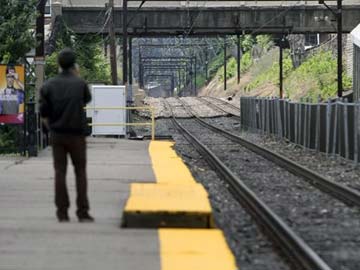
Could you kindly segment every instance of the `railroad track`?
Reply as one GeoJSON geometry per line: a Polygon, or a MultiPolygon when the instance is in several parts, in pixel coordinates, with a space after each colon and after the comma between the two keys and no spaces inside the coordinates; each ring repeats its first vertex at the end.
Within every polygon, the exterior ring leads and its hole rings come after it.
{"type": "MultiPolygon", "coordinates": [[[[294,239],[291,238],[291,234],[297,236],[284,222],[280,220],[281,225],[272,223],[278,221],[278,216],[272,217],[273,212],[269,214],[262,208],[268,208],[262,201],[258,202],[256,196],[251,190],[247,190],[246,185],[235,175],[229,169],[208,147],[203,144],[192,134],[184,128],[185,120],[183,125],[173,116],[173,123],[184,133],[186,137],[206,159],[211,166],[229,183],[230,189],[234,196],[239,202],[247,207],[255,218],[260,221],[261,226],[266,226],[266,230],[270,235],[274,236],[276,242],[280,243],[282,248],[287,255],[296,259],[296,264],[300,264],[304,269],[332,269],[318,257],[313,259],[310,255],[314,255],[314,251],[305,244],[305,252],[303,249],[304,241],[300,239],[301,244],[297,243],[294,239]],[[285,234],[289,228],[291,232],[290,236],[285,234]],[[306,260],[314,260],[318,262],[310,262],[306,260]],[[291,253],[294,250],[296,254],[291,253]],[[281,226],[285,225],[285,229],[281,226]],[[287,236],[282,235],[283,233],[287,236]]],[[[196,122],[222,136],[262,156],[279,165],[294,174],[302,177],[316,187],[349,204],[359,206],[359,193],[346,187],[330,181],[315,173],[266,149],[257,146],[231,133],[225,131],[209,124],[192,113],[191,109],[187,105],[180,101],[195,118],[187,121],[191,121],[196,122]]],[[[199,134],[209,133],[203,131],[199,134]]]]}
{"type": "MultiPolygon", "coordinates": [[[[304,269],[311,270],[331,270],[331,269],[294,231],[277,215],[262,201],[258,198],[252,190],[251,190],[205,145],[185,128],[180,123],[174,116],[171,106],[165,101],[172,115],[172,121],[177,128],[185,137],[202,155],[213,169],[226,180],[229,185],[229,190],[239,202],[241,204],[248,210],[253,217],[274,241],[279,245],[281,249],[294,264],[300,266],[304,269]]],[[[199,121],[196,117],[194,121],[199,121]]]]}
{"type": "Polygon", "coordinates": [[[202,98],[206,100],[206,98],[213,100],[214,102],[218,102],[232,110],[234,110],[238,112],[240,112],[240,108],[219,98],[214,97],[210,96],[205,97],[207,98],[204,97],[202,98]]]}
{"type": "Polygon", "coordinates": [[[179,99],[179,102],[186,108],[189,114],[193,116],[200,124],[215,132],[219,133],[231,140],[274,163],[295,175],[301,177],[317,188],[332,195],[334,197],[350,205],[354,205],[360,208],[360,192],[357,191],[346,186],[332,181],[309,169],[301,165],[294,162],[289,159],[262,147],[261,147],[230,132],[226,131],[208,123],[195,115],[185,103],[179,99]]]}
{"type": "MultiPolygon", "coordinates": [[[[217,110],[224,113],[229,114],[233,117],[239,121],[240,121],[240,116],[237,114],[232,113],[224,109],[216,104],[209,101],[208,100],[201,97],[196,98],[201,102],[205,104],[215,110],[217,110]]],[[[239,112],[241,111],[238,108],[239,112]]],[[[232,106],[234,105],[228,104],[232,106]]]]}

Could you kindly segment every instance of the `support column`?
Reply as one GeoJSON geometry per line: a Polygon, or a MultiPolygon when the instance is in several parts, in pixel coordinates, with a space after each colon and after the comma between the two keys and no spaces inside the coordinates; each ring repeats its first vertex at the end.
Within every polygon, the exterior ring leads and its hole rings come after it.
{"type": "Polygon", "coordinates": [[[227,89],[227,77],[226,79],[227,70],[226,63],[227,65],[226,60],[227,60],[226,55],[227,54],[226,47],[226,36],[224,36],[224,91],[228,90],[227,89]]]}
{"type": "Polygon", "coordinates": [[[279,96],[281,100],[283,97],[283,49],[284,37],[282,37],[282,38],[279,45],[279,89],[280,91],[279,96]]]}
{"type": "Polygon", "coordinates": [[[190,91],[189,95],[191,95],[193,91],[193,86],[194,88],[193,83],[193,58],[191,58],[190,61],[190,75],[189,73],[190,77],[190,89],[189,93],[190,91]]]}
{"type": "Polygon", "coordinates": [[[195,55],[194,60],[194,96],[197,96],[197,60],[195,55]]]}
{"type": "MultiPolygon", "coordinates": [[[[38,46],[36,47],[34,60],[35,68],[36,81],[35,82],[35,115],[39,115],[39,103],[38,103],[40,96],[40,90],[44,82],[45,72],[44,66],[45,64],[45,53],[44,49],[45,37],[44,21],[46,0],[39,0],[36,8],[37,10],[38,16],[36,19],[36,39],[38,46]]],[[[34,150],[31,154],[37,157],[37,148],[39,145],[42,150],[43,146],[43,133],[41,127],[40,129],[36,123],[36,145],[34,150]]]]}
{"type": "Polygon", "coordinates": [[[128,56],[127,47],[128,43],[127,26],[127,0],[123,0],[123,13],[122,11],[123,21],[122,20],[123,27],[122,32],[123,32],[122,36],[123,50],[123,85],[127,86],[128,80],[128,56]]]}
{"type": "Polygon", "coordinates": [[[132,101],[133,99],[132,86],[133,82],[132,67],[132,39],[130,36],[129,41],[129,59],[128,57],[129,63],[129,78],[128,93],[129,101],[133,102],[132,101]]]}
{"type": "Polygon", "coordinates": [[[114,0],[109,0],[109,8],[111,9],[109,23],[109,34],[110,38],[109,42],[110,46],[110,54],[111,74],[112,82],[113,86],[118,84],[117,71],[117,67],[116,58],[117,60],[116,53],[116,39],[114,27],[114,0]]]}
{"type": "Polygon", "coordinates": [[[337,0],[337,37],[338,57],[337,65],[338,87],[338,97],[342,97],[343,88],[343,84],[342,71],[343,71],[342,62],[342,0],[337,0]]]}
{"type": "Polygon", "coordinates": [[[208,77],[208,50],[206,46],[205,55],[205,75],[206,81],[207,83],[209,78],[208,77]]]}
{"type": "Polygon", "coordinates": [[[241,65],[240,67],[241,59],[241,41],[240,36],[241,35],[237,34],[237,84],[240,84],[240,79],[241,65]]]}

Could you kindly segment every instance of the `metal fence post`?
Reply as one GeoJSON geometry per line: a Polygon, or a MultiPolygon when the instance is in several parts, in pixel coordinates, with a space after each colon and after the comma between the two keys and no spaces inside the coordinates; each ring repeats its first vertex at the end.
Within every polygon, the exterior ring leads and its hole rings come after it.
{"type": "Polygon", "coordinates": [[[305,148],[308,146],[306,146],[308,131],[308,106],[307,101],[305,101],[304,106],[304,115],[303,124],[304,122],[303,127],[303,138],[302,143],[305,148]]]}
{"type": "Polygon", "coordinates": [[[333,131],[334,130],[332,146],[333,147],[332,152],[332,154],[336,154],[337,135],[338,123],[337,124],[338,118],[338,102],[337,100],[335,104],[334,121],[334,127],[333,131]]]}
{"type": "MultiPolygon", "coordinates": [[[[349,143],[348,120],[348,106],[347,99],[344,100],[343,108],[344,112],[343,116],[344,124],[344,138],[345,154],[345,158],[348,159],[349,159],[349,143]]],[[[340,144],[341,146],[341,141],[340,144]]]]}
{"type": "Polygon", "coordinates": [[[269,134],[270,134],[270,100],[268,97],[266,100],[266,133],[269,134]]]}
{"type": "Polygon", "coordinates": [[[37,117],[35,109],[35,102],[28,102],[26,106],[27,110],[26,112],[26,116],[27,124],[26,122],[27,130],[27,139],[25,143],[26,147],[27,145],[28,154],[30,157],[34,157],[38,155],[37,136],[37,117]]]}
{"type": "Polygon", "coordinates": [[[294,108],[295,114],[294,112],[295,117],[294,126],[295,130],[294,132],[295,140],[294,140],[296,145],[297,143],[298,145],[298,108],[299,104],[298,103],[294,103],[294,108]]]}
{"type": "Polygon", "coordinates": [[[358,132],[359,126],[358,128],[359,122],[359,103],[355,103],[354,106],[354,159],[355,165],[357,165],[359,160],[358,157],[359,144],[358,137],[358,132]]]}
{"type": "Polygon", "coordinates": [[[330,152],[330,133],[331,117],[331,113],[332,109],[331,105],[330,100],[327,102],[326,113],[326,153],[329,154],[330,152]]]}
{"type": "Polygon", "coordinates": [[[287,119],[288,133],[288,138],[290,142],[291,140],[291,134],[290,129],[291,121],[290,123],[291,119],[291,109],[290,111],[291,103],[290,105],[291,101],[292,100],[288,100],[287,103],[287,109],[288,115],[287,119]]]}
{"type": "Polygon", "coordinates": [[[319,151],[320,149],[320,106],[321,106],[318,102],[316,110],[316,124],[315,137],[315,147],[316,151],[319,151]]]}
{"type": "Polygon", "coordinates": [[[263,98],[261,99],[262,109],[261,111],[262,115],[262,134],[265,134],[266,126],[266,122],[265,117],[266,119],[266,113],[265,109],[266,109],[265,103],[265,99],[263,98]]]}
{"type": "Polygon", "coordinates": [[[308,133],[307,138],[307,146],[310,150],[311,146],[311,127],[312,111],[312,104],[308,103],[308,124],[307,129],[308,133]]]}
{"type": "Polygon", "coordinates": [[[280,100],[278,98],[277,101],[277,111],[278,127],[278,134],[281,139],[283,136],[283,129],[282,125],[281,112],[280,100]]]}

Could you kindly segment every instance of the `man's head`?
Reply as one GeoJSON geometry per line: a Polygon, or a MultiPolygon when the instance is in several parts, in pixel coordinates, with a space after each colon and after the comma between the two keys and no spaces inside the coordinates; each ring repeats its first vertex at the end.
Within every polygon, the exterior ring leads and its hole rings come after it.
{"type": "Polygon", "coordinates": [[[11,87],[10,88],[14,87],[15,75],[12,73],[8,73],[7,75],[6,73],[7,87],[11,87]]]}
{"type": "Polygon", "coordinates": [[[74,68],[76,62],[76,58],[75,54],[71,49],[67,48],[64,48],[59,54],[58,59],[58,63],[62,70],[68,70],[72,68],[74,68]]]}
{"type": "Polygon", "coordinates": [[[14,65],[12,64],[8,64],[6,68],[6,74],[16,73],[16,70],[14,65]]]}

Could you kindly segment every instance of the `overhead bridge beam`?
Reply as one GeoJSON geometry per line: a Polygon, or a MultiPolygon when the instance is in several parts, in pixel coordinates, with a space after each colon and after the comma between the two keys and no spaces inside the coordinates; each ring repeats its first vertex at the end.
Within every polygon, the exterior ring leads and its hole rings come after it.
{"type": "MultiPolygon", "coordinates": [[[[322,6],[309,6],[293,5],[295,6],[273,7],[264,6],[262,7],[249,7],[245,6],[235,7],[186,7],[182,8],[176,7],[144,7],[139,10],[135,8],[128,8],[128,15],[129,20],[128,33],[133,36],[146,36],[179,35],[194,36],[249,33],[257,34],[266,33],[281,33],[285,32],[298,33],[336,33],[337,28],[335,15],[331,13],[328,9],[322,6]]],[[[77,33],[81,34],[90,33],[102,33],[107,32],[107,27],[104,27],[106,20],[106,16],[99,16],[105,13],[105,8],[95,7],[63,7],[62,12],[63,18],[67,25],[77,33]]],[[[347,5],[343,7],[343,32],[347,33],[354,29],[360,21],[360,4],[358,5],[347,5]]],[[[122,8],[116,8],[114,17],[115,23],[115,30],[118,35],[122,35],[122,8]]]]}

